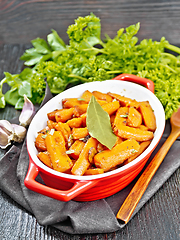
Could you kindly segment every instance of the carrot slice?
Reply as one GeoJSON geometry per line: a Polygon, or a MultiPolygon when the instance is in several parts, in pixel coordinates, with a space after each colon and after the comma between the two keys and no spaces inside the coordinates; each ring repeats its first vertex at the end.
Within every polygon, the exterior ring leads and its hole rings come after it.
{"type": "Polygon", "coordinates": [[[107,171],[116,166],[123,163],[126,159],[133,155],[137,150],[138,152],[140,147],[137,141],[133,139],[129,139],[131,140],[127,140],[119,144],[118,144],[110,150],[109,149],[99,153],[95,155],[94,160],[94,162],[97,168],[101,168],[105,171],[107,171]]]}
{"type": "Polygon", "coordinates": [[[85,144],[83,141],[77,140],[71,145],[71,148],[70,146],[69,151],[72,153],[68,154],[73,158],[77,160],[78,159],[81,152],[85,144]]]}
{"type": "Polygon", "coordinates": [[[66,98],[62,100],[63,109],[64,108],[70,108],[83,104],[87,102],[85,100],[81,100],[77,98],[66,98]]]}
{"type": "Polygon", "coordinates": [[[58,171],[61,172],[65,172],[71,169],[72,165],[73,165],[71,160],[67,154],[66,155],[66,150],[64,140],[64,138],[61,132],[59,131],[55,131],[53,135],[49,134],[48,133],[45,139],[45,140],[48,152],[52,163],[53,169],[58,171]]]}
{"type": "Polygon", "coordinates": [[[130,126],[135,127],[139,127],[141,125],[142,121],[142,116],[134,107],[130,107],[129,110],[128,118],[127,121],[127,125],[130,126]]]}
{"type": "Polygon", "coordinates": [[[78,159],[75,163],[73,167],[72,168],[71,172],[72,174],[81,176],[84,175],[85,171],[87,170],[90,165],[89,158],[89,151],[92,147],[97,148],[97,145],[98,143],[96,139],[91,137],[92,138],[89,138],[84,147],[78,159]]]}
{"type": "Polygon", "coordinates": [[[137,152],[131,157],[124,161],[123,165],[124,163],[124,165],[132,161],[136,158],[143,152],[144,152],[146,148],[150,145],[151,141],[145,141],[140,143],[140,148],[138,152],[137,152]]]}
{"type": "Polygon", "coordinates": [[[73,139],[78,139],[85,138],[89,133],[87,127],[83,127],[85,128],[74,128],[72,129],[72,133],[73,139]]]}
{"type": "Polygon", "coordinates": [[[83,122],[83,118],[79,117],[77,118],[73,118],[67,121],[67,125],[68,124],[70,128],[77,128],[81,127],[83,122]]]}
{"type": "Polygon", "coordinates": [[[122,125],[120,124],[126,125],[127,123],[127,119],[129,112],[129,108],[127,107],[121,107],[117,110],[113,124],[114,128],[116,125],[122,125]]]}
{"type": "Polygon", "coordinates": [[[107,93],[112,97],[116,99],[120,102],[120,105],[124,107],[125,106],[132,106],[138,108],[139,106],[139,102],[137,102],[137,101],[127,97],[121,96],[121,95],[109,92],[107,93]]]}
{"type": "Polygon", "coordinates": [[[122,125],[120,126],[116,126],[114,129],[114,133],[118,136],[125,139],[129,139],[132,138],[140,142],[145,141],[151,140],[154,136],[153,132],[149,131],[144,131],[140,129],[127,126],[122,125]]]}
{"type": "Polygon", "coordinates": [[[116,111],[120,106],[119,102],[118,101],[115,101],[102,105],[103,110],[105,111],[110,115],[114,113],[115,111],[116,113],[116,111]]]}
{"type": "Polygon", "coordinates": [[[154,113],[148,101],[144,101],[146,102],[141,102],[139,108],[142,115],[145,126],[147,126],[149,130],[153,131],[153,133],[156,129],[156,121],[154,113]]]}
{"type": "Polygon", "coordinates": [[[70,119],[71,119],[74,113],[74,108],[71,108],[67,109],[61,109],[56,112],[55,115],[56,122],[65,122],[70,119]]]}
{"type": "Polygon", "coordinates": [[[59,122],[55,125],[55,129],[58,131],[61,131],[66,142],[67,142],[71,133],[71,130],[68,124],[66,123],[59,122]]]}
{"type": "Polygon", "coordinates": [[[51,120],[55,122],[56,121],[55,117],[55,113],[59,110],[57,109],[47,114],[49,120],[51,120]]]}
{"type": "Polygon", "coordinates": [[[86,170],[84,174],[85,175],[93,175],[100,174],[104,173],[104,170],[100,168],[90,168],[86,170]]]}
{"type": "Polygon", "coordinates": [[[80,117],[82,114],[86,113],[88,105],[89,104],[84,104],[76,106],[74,108],[74,114],[76,117],[80,117]]]}
{"type": "Polygon", "coordinates": [[[104,100],[108,102],[112,102],[113,98],[109,95],[101,92],[99,91],[94,91],[92,92],[95,97],[101,100],[104,100]]]}
{"type": "Polygon", "coordinates": [[[45,152],[39,152],[37,155],[37,156],[41,161],[42,162],[47,166],[51,168],[52,168],[52,165],[51,160],[47,151],[45,152]]]}
{"type": "Polygon", "coordinates": [[[36,138],[35,141],[35,145],[38,151],[47,151],[47,148],[45,143],[45,139],[46,135],[42,133],[39,133],[36,138]]]}

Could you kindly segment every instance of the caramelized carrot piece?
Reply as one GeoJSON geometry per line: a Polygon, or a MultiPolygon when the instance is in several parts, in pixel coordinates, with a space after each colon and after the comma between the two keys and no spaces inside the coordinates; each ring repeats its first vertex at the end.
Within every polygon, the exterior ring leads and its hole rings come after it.
{"type": "Polygon", "coordinates": [[[86,121],[87,113],[85,113],[80,116],[80,117],[82,120],[82,126],[85,127],[86,127],[86,121]]]}
{"type": "Polygon", "coordinates": [[[79,117],[87,111],[88,104],[81,104],[83,105],[75,106],[74,109],[74,115],[77,117],[79,117]]]}
{"type": "Polygon", "coordinates": [[[89,134],[87,127],[83,127],[85,128],[74,128],[72,129],[72,133],[73,139],[81,139],[85,137],[89,134]]]}
{"type": "Polygon", "coordinates": [[[64,108],[70,108],[83,104],[87,103],[86,102],[85,100],[81,100],[77,98],[66,98],[62,100],[63,109],[64,108]]]}
{"type": "Polygon", "coordinates": [[[115,117],[116,116],[115,113],[111,115],[110,118],[111,125],[114,123],[115,117]]]}
{"type": "MultiPolygon", "coordinates": [[[[57,143],[58,145],[59,143],[59,147],[64,151],[66,151],[65,142],[64,136],[63,135],[61,131],[54,131],[53,136],[53,137],[57,143]]],[[[51,133],[50,134],[51,136],[51,133]]]]}
{"type": "Polygon", "coordinates": [[[107,147],[99,142],[98,143],[97,148],[97,152],[101,152],[108,149],[107,147]]]}
{"type": "Polygon", "coordinates": [[[71,145],[70,149],[69,147],[70,152],[73,152],[69,154],[72,158],[77,160],[78,159],[81,152],[85,144],[83,141],[77,140],[71,145]]]}
{"type": "Polygon", "coordinates": [[[142,130],[143,130],[147,131],[148,129],[145,125],[141,124],[138,128],[142,130]]]}
{"type": "Polygon", "coordinates": [[[135,127],[139,127],[141,125],[142,121],[142,116],[134,107],[130,107],[129,110],[128,118],[127,121],[127,125],[130,126],[135,127]]]}
{"type": "Polygon", "coordinates": [[[39,133],[36,138],[35,141],[35,145],[38,151],[47,151],[46,144],[45,143],[45,139],[46,135],[42,133],[39,133]]]}
{"type": "Polygon", "coordinates": [[[85,171],[87,170],[90,165],[89,158],[88,153],[89,155],[89,151],[92,147],[96,148],[97,147],[97,143],[98,143],[96,139],[91,137],[92,138],[89,138],[84,147],[79,157],[72,168],[71,172],[72,174],[81,176],[84,175],[85,171]]]}
{"type": "Polygon", "coordinates": [[[97,152],[97,148],[96,150],[97,146],[96,145],[96,149],[95,147],[91,147],[89,150],[88,155],[88,159],[91,164],[95,163],[94,162],[94,157],[97,152]]]}
{"type": "Polygon", "coordinates": [[[68,124],[70,128],[77,128],[82,127],[83,119],[84,118],[79,118],[81,117],[77,118],[73,118],[67,121],[67,125],[68,124]]]}
{"type": "MultiPolygon", "coordinates": [[[[94,96],[94,94],[88,90],[84,91],[80,98],[81,99],[83,99],[86,103],[90,103],[89,102],[92,96],[94,96]]],[[[96,99],[100,105],[105,105],[103,104],[107,103],[107,101],[99,99],[95,96],[96,99]]]]}
{"type": "Polygon", "coordinates": [[[127,107],[121,107],[117,110],[113,124],[114,128],[116,125],[122,125],[120,124],[126,125],[127,121],[127,119],[129,112],[129,108],[127,107]]]}
{"type": "Polygon", "coordinates": [[[105,111],[110,115],[114,113],[115,111],[116,113],[116,111],[120,106],[119,102],[118,101],[115,101],[108,103],[104,105],[102,105],[103,110],[105,111]]]}
{"type": "Polygon", "coordinates": [[[140,142],[145,141],[151,140],[154,136],[153,132],[149,131],[144,131],[140,129],[127,126],[121,125],[120,126],[116,126],[114,129],[114,133],[118,136],[125,139],[129,139],[132,138],[140,142]]]}
{"type": "Polygon", "coordinates": [[[64,138],[66,142],[67,142],[71,133],[71,130],[68,124],[66,123],[59,122],[55,125],[55,129],[58,131],[61,131],[64,138]]]}
{"type": "Polygon", "coordinates": [[[55,113],[59,110],[55,110],[47,114],[49,120],[51,120],[55,122],[56,121],[55,117],[55,113]]]}
{"type": "Polygon", "coordinates": [[[104,173],[104,170],[100,168],[90,168],[86,170],[84,174],[85,175],[93,175],[100,174],[104,173]]]}
{"type": "Polygon", "coordinates": [[[39,152],[37,155],[37,156],[41,161],[42,162],[47,166],[51,168],[52,168],[52,165],[51,160],[49,156],[48,152],[39,152]]]}
{"type": "Polygon", "coordinates": [[[107,104],[108,102],[104,100],[102,100],[96,99],[96,100],[101,106],[107,104]]]}
{"type": "Polygon", "coordinates": [[[141,102],[139,108],[142,115],[142,116],[145,126],[147,126],[148,129],[154,132],[156,129],[156,121],[154,113],[148,101],[144,101],[146,102],[141,102]]]}
{"type": "Polygon", "coordinates": [[[124,161],[123,165],[124,163],[124,165],[132,161],[136,158],[143,152],[144,152],[146,148],[150,145],[151,141],[145,141],[140,143],[140,148],[138,152],[137,152],[131,157],[124,161]]]}
{"type": "Polygon", "coordinates": [[[97,98],[101,100],[104,100],[108,102],[112,102],[113,98],[109,95],[101,92],[99,91],[93,91],[92,94],[97,98]]]}
{"type": "Polygon", "coordinates": [[[138,108],[139,106],[139,102],[137,102],[137,101],[127,97],[121,96],[121,95],[109,92],[108,91],[108,95],[109,95],[114,98],[120,102],[120,105],[124,107],[125,106],[132,106],[138,108]]]}
{"type": "Polygon", "coordinates": [[[51,120],[48,120],[47,123],[48,128],[50,129],[54,129],[57,123],[51,120]]]}
{"type": "Polygon", "coordinates": [[[123,139],[117,136],[117,139],[115,145],[119,144],[123,142],[123,139]]]}
{"type": "Polygon", "coordinates": [[[138,152],[140,147],[137,141],[133,139],[130,139],[118,144],[110,150],[109,149],[99,153],[95,155],[94,160],[95,166],[98,168],[102,168],[105,172],[118,165],[123,163],[126,159],[132,156],[137,150],[138,152]]]}
{"type": "Polygon", "coordinates": [[[73,165],[71,160],[67,154],[66,153],[66,149],[64,143],[64,139],[61,132],[55,133],[58,131],[55,131],[53,135],[49,134],[48,133],[45,139],[45,140],[48,152],[52,163],[53,169],[58,171],[61,172],[65,172],[71,169],[72,165],[73,165]]]}
{"type": "Polygon", "coordinates": [[[71,119],[74,113],[74,108],[71,108],[67,109],[61,109],[56,112],[55,115],[56,122],[65,122],[70,119],[71,119]]]}
{"type": "Polygon", "coordinates": [[[47,134],[47,133],[50,129],[47,125],[46,127],[38,132],[38,133],[47,134]]]}
{"type": "Polygon", "coordinates": [[[89,90],[85,90],[87,91],[84,91],[80,98],[83,99],[87,102],[89,102],[91,98],[93,95],[89,90]]]}

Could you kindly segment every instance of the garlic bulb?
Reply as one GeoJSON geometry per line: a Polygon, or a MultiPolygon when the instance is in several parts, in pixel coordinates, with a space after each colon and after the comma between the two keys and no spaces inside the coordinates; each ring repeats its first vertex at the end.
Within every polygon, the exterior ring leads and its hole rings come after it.
{"type": "Polygon", "coordinates": [[[11,146],[12,141],[19,142],[19,143],[23,141],[25,137],[26,133],[26,128],[22,126],[15,124],[11,124],[9,121],[5,120],[0,120],[0,147],[3,149],[7,148],[10,144],[11,146]]]}
{"type": "Polygon", "coordinates": [[[24,95],[24,103],[22,111],[19,117],[19,119],[20,125],[25,127],[29,125],[31,121],[34,116],[35,112],[35,108],[32,102],[28,99],[26,95],[24,95]]]}

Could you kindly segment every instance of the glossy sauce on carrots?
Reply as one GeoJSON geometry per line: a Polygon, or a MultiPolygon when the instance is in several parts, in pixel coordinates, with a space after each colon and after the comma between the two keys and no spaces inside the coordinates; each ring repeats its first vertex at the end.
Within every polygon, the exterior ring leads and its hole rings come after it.
{"type": "Polygon", "coordinates": [[[63,109],[56,109],[49,113],[47,113],[48,118],[46,130],[42,129],[38,134],[35,140],[35,145],[38,151],[38,157],[43,163],[57,171],[80,176],[85,175],[101,174],[105,172],[110,171],[119,167],[132,161],[144,151],[149,145],[154,136],[154,132],[156,129],[156,121],[154,113],[148,101],[141,102],[113,93],[102,93],[98,91],[91,92],[87,90],[78,98],[67,98],[62,100],[63,109]],[[92,96],[94,96],[96,100],[100,105],[104,111],[108,113],[113,133],[116,135],[117,139],[115,144],[112,149],[109,149],[90,135],[86,123],[87,111],[88,105],[92,96]]]}

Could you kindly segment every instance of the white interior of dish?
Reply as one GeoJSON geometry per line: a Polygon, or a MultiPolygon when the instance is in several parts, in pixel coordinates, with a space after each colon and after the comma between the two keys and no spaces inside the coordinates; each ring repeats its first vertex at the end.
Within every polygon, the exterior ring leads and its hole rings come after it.
{"type": "Polygon", "coordinates": [[[163,107],[158,99],[151,91],[144,87],[134,83],[124,81],[116,80],[108,80],[101,82],[94,82],[82,84],[71,88],[61,93],[53,98],[44,105],[37,113],[33,119],[29,127],[27,135],[27,145],[28,151],[35,164],[41,168],[57,176],[62,176],[60,177],[80,180],[89,180],[101,178],[120,172],[126,169],[135,164],[147,155],[156,145],[161,137],[165,127],[165,116],[163,107]],[[56,109],[61,109],[62,105],[61,103],[62,99],[67,98],[80,97],[85,90],[93,91],[95,90],[100,91],[104,93],[110,92],[119,94],[130,98],[139,101],[149,101],[149,102],[153,109],[156,117],[157,128],[154,134],[154,138],[148,148],[138,157],[133,161],[124,166],[110,172],[92,176],[76,176],[68,174],[58,172],[44,165],[36,156],[37,150],[34,143],[38,132],[44,128],[47,124],[47,113],[48,113],[56,109]]]}

